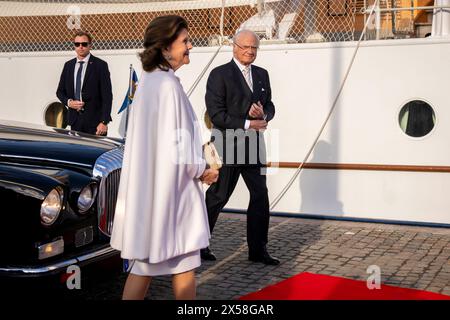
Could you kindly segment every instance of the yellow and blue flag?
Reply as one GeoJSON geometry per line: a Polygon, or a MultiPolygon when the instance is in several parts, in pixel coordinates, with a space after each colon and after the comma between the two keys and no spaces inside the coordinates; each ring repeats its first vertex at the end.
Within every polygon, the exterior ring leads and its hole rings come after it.
{"type": "Polygon", "coordinates": [[[135,93],[138,81],[138,78],[136,73],[133,67],[131,65],[130,68],[130,72],[129,87],[126,95],[122,105],[118,112],[118,114],[119,114],[131,105],[134,97],[134,93],[135,93]]]}

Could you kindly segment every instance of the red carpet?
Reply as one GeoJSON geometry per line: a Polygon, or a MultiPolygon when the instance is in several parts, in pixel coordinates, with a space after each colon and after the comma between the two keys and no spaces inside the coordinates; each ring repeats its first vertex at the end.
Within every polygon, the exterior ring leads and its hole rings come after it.
{"type": "Polygon", "coordinates": [[[240,300],[450,300],[450,296],[419,290],[396,287],[382,284],[380,289],[368,289],[365,281],[352,280],[339,277],[304,272],[273,285],[264,288],[260,290],[241,297],[240,300]]]}

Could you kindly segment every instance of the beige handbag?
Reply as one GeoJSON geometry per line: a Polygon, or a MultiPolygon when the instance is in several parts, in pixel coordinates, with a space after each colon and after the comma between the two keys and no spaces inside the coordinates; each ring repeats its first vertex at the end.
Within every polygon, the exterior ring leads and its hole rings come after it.
{"type": "MultiPolygon", "coordinates": [[[[222,162],[216,149],[213,143],[211,142],[207,142],[207,143],[203,145],[203,151],[205,159],[210,168],[212,168],[218,170],[222,167],[222,162]]],[[[212,123],[207,112],[205,112],[204,117],[204,121],[207,128],[210,129],[212,128],[212,123]]]]}
{"type": "Polygon", "coordinates": [[[206,162],[209,166],[210,168],[218,170],[222,167],[222,162],[213,143],[211,142],[207,142],[207,143],[203,145],[203,151],[206,162]]]}

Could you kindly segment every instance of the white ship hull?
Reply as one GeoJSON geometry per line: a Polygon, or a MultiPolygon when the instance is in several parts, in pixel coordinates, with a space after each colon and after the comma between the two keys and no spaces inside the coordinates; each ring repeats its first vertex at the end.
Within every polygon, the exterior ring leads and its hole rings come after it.
{"type": "MultiPolygon", "coordinates": [[[[447,145],[450,138],[450,91],[448,87],[448,76],[450,69],[450,39],[425,39],[369,41],[362,43],[336,108],[308,162],[330,165],[327,169],[305,168],[273,212],[351,218],[439,224],[450,225],[450,150],[447,145]],[[435,126],[429,134],[421,138],[408,137],[400,128],[398,119],[400,110],[407,102],[416,99],[424,100],[433,107],[436,117],[435,126]]],[[[276,112],[275,119],[270,122],[266,138],[269,148],[269,160],[280,163],[281,168],[272,168],[268,178],[269,195],[271,200],[282,190],[295,171],[294,167],[302,161],[315,138],[332,104],[356,46],[355,42],[338,43],[262,45],[255,63],[269,71],[276,112]]],[[[56,53],[24,53],[0,54],[0,92],[2,103],[0,118],[39,124],[44,124],[44,108],[57,100],[55,93],[63,63],[74,56],[72,52],[56,53]]],[[[127,89],[129,64],[133,64],[139,77],[141,71],[135,50],[120,51],[98,51],[93,53],[108,62],[111,72],[114,100],[109,136],[122,136],[124,124],[122,114],[117,115],[127,89]]],[[[180,69],[178,73],[187,92],[218,47],[192,49],[191,64],[180,69]]],[[[248,191],[241,180],[226,209],[246,210],[248,203],[248,191]]],[[[207,72],[190,97],[199,118],[203,118],[207,72]]],[[[209,70],[232,59],[231,49],[226,47],[215,58],[209,70]]]]}

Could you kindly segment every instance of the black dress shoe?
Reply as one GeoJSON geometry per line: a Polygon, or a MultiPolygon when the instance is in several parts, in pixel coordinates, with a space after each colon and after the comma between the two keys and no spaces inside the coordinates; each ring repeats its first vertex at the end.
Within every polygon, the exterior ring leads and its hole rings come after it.
{"type": "Polygon", "coordinates": [[[277,258],[270,256],[270,254],[266,251],[261,255],[249,255],[249,260],[253,262],[261,262],[267,265],[279,265],[280,263],[280,262],[277,258]]]}
{"type": "Polygon", "coordinates": [[[214,261],[216,260],[216,256],[214,254],[209,248],[210,247],[207,247],[203,249],[200,249],[201,259],[203,260],[214,261]]]}

